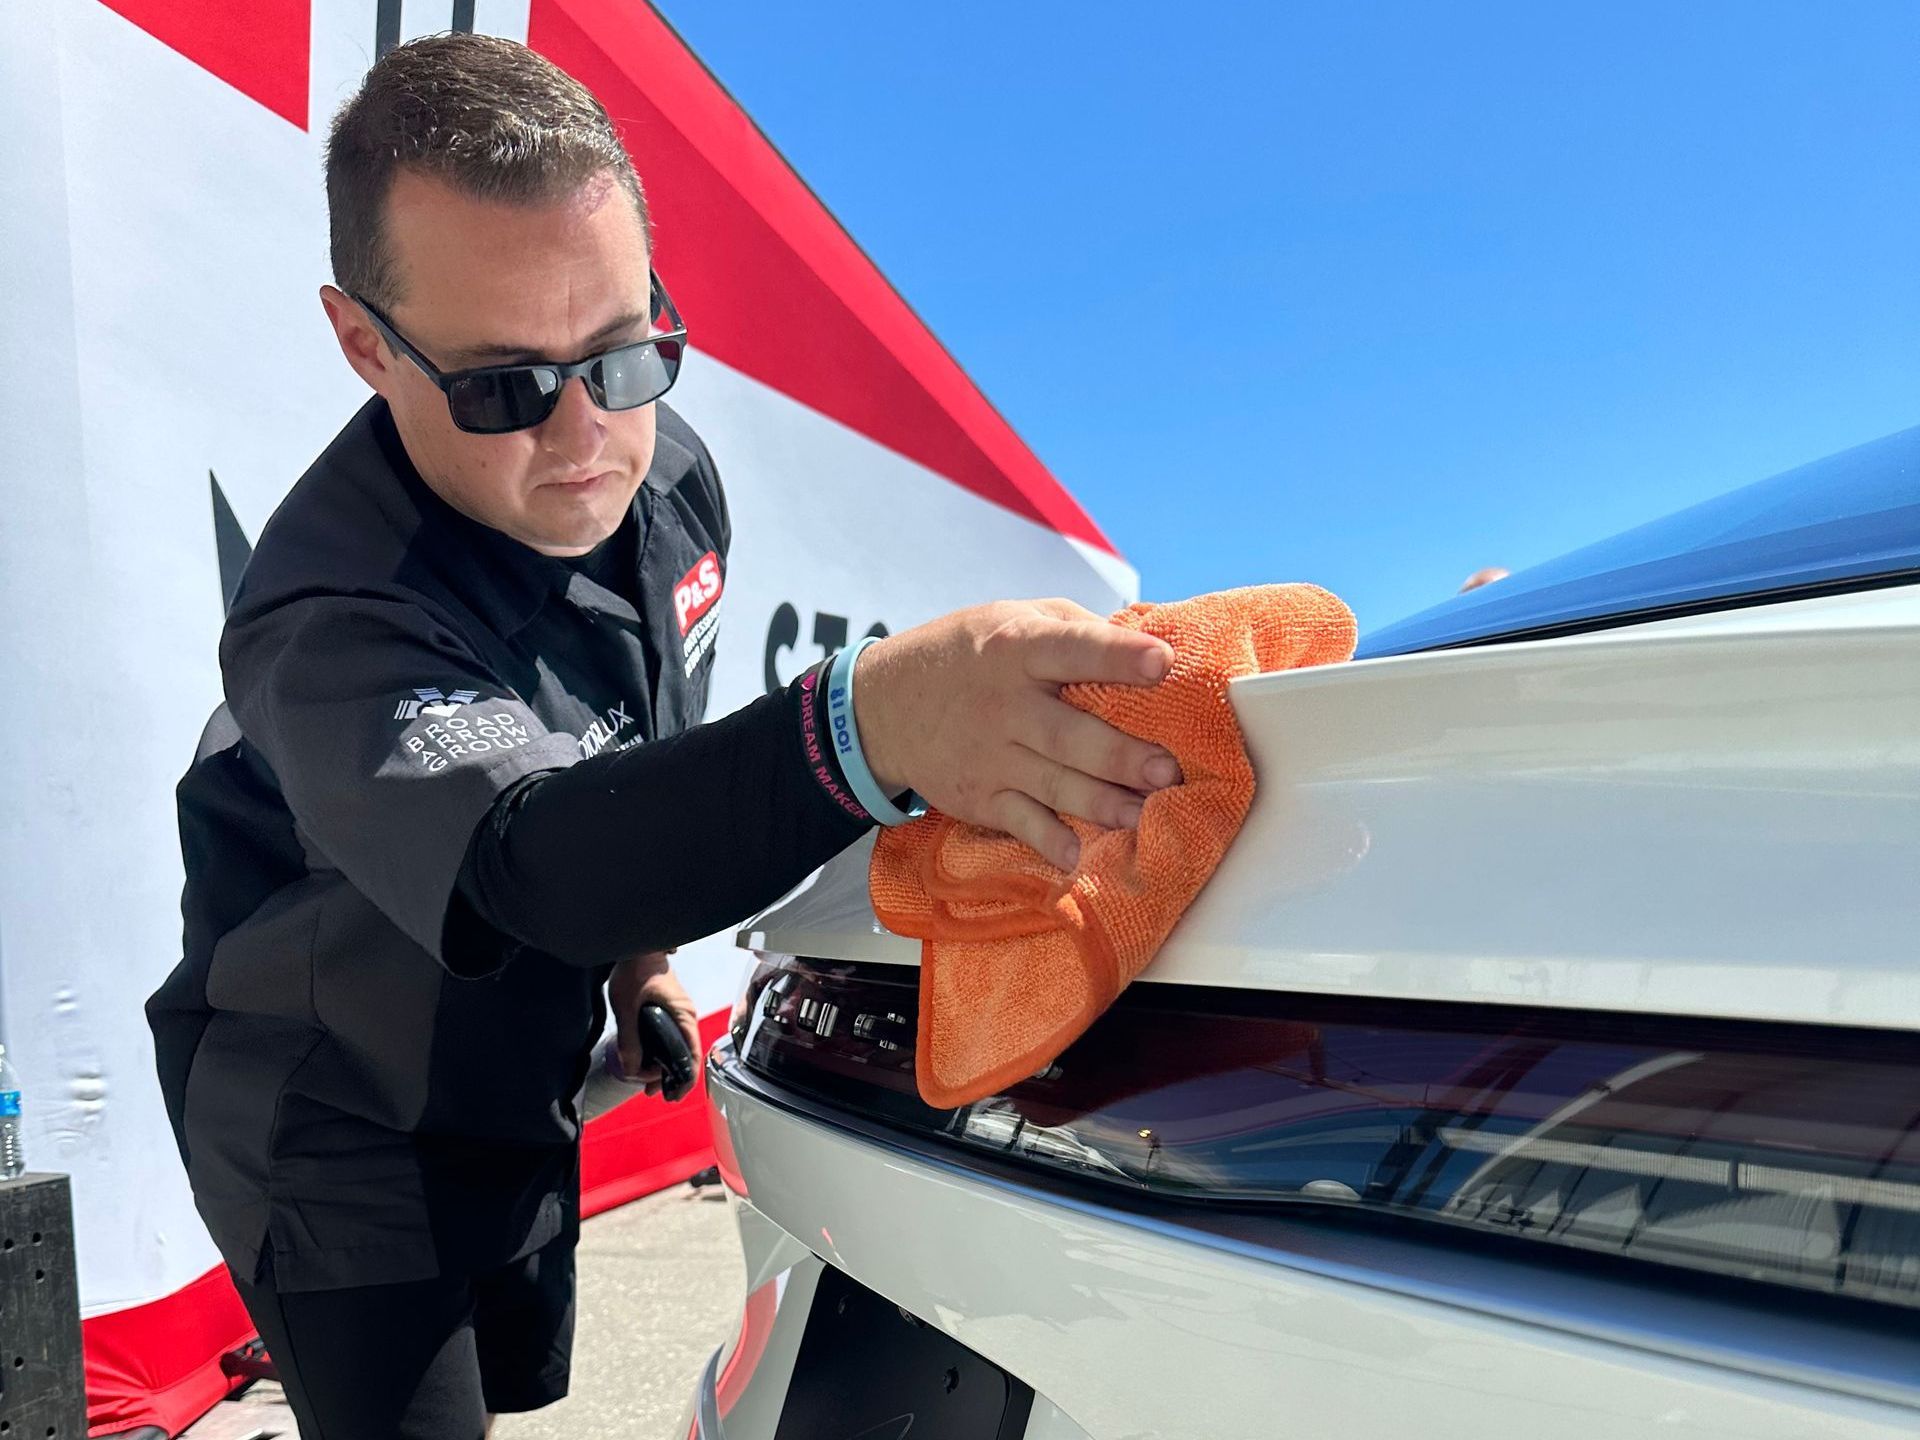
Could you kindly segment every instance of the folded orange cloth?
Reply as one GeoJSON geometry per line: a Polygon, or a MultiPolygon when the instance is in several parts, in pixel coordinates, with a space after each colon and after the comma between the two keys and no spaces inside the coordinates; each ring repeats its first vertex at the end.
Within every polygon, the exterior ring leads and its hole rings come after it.
{"type": "Polygon", "coordinates": [[[916,1079],[921,1097],[933,1107],[952,1108],[992,1095],[1045,1068],[1091,1025],[1148,963],[1215,870],[1244,821],[1254,794],[1254,776],[1226,691],[1236,676],[1345,660],[1355,648],[1356,623],[1344,603],[1316,586],[1294,584],[1248,587],[1165,604],[1137,604],[1111,617],[1113,623],[1161,636],[1176,654],[1172,672],[1153,688],[1100,683],[1064,687],[1063,698],[1124,731],[1164,746],[1179,759],[1184,781],[1147,798],[1137,830],[1107,830],[1064,816],[1081,843],[1077,868],[1064,873],[1019,840],[938,813],[881,833],[872,856],[869,890],[877,917],[893,932],[923,940],[916,1079]]]}

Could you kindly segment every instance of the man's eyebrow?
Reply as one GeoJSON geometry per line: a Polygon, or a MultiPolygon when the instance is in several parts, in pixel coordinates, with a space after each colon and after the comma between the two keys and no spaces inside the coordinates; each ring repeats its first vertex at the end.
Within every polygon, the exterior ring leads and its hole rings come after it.
{"type": "MultiPolygon", "coordinates": [[[[446,368],[455,369],[506,363],[532,362],[556,358],[541,352],[537,347],[507,343],[488,343],[453,350],[447,358],[446,368]]],[[[581,357],[594,354],[624,332],[648,321],[649,317],[645,312],[627,312],[602,326],[582,342],[581,357]]]]}

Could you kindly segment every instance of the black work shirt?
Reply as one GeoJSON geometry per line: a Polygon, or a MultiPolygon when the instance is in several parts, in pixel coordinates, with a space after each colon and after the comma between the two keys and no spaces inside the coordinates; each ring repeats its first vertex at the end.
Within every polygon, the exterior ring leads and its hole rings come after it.
{"type": "Polygon", "coordinates": [[[561,562],[637,608],[642,606],[638,582],[638,526],[634,513],[630,511],[616,531],[584,555],[566,558],[561,562]]]}
{"type": "Polygon", "coordinates": [[[148,1006],[168,1106],[200,1210],[229,1264],[251,1276],[270,1247],[275,1283],[287,1290],[391,1283],[492,1266],[531,1252],[577,1223],[579,1121],[573,1104],[605,1017],[602,984],[618,955],[690,941],[772,899],[867,828],[815,786],[802,746],[798,684],[703,727],[731,525],[717,474],[700,439],[662,404],[655,460],[619,533],[580,566],[551,559],[453,510],[416,473],[379,398],[348,423],[264,528],[220,642],[226,696],[180,789],[186,955],[148,1006]],[[726,874],[702,898],[677,859],[694,809],[726,874]],[[649,866],[652,845],[672,846],[674,858],[649,866]]]}

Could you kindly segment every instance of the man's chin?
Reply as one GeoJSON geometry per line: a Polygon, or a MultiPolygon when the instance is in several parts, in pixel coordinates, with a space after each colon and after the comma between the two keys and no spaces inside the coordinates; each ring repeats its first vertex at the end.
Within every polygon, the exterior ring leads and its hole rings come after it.
{"type": "Polygon", "coordinates": [[[616,470],[577,485],[540,485],[532,491],[521,518],[527,543],[547,554],[576,554],[591,549],[612,535],[626,518],[638,486],[626,475],[616,470]]]}
{"type": "Polygon", "coordinates": [[[625,515],[623,511],[611,517],[595,517],[590,521],[571,524],[547,524],[530,528],[522,542],[549,556],[568,558],[584,554],[608,539],[618,528],[625,515]]]}

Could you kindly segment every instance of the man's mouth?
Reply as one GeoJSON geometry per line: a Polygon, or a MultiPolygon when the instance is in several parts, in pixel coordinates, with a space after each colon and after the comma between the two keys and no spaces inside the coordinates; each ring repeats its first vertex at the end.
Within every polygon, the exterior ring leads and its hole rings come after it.
{"type": "Polygon", "coordinates": [[[539,488],[555,488],[567,493],[584,493],[613,477],[614,471],[601,471],[589,475],[565,479],[558,479],[546,482],[539,488]]]}

